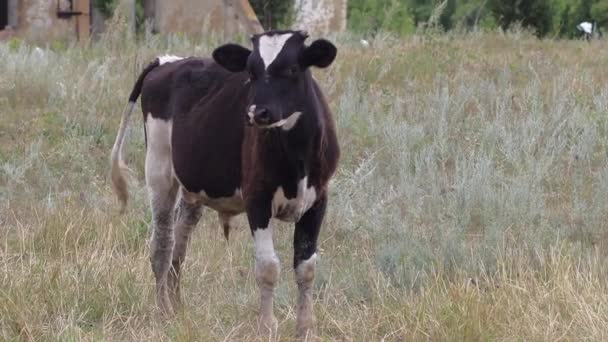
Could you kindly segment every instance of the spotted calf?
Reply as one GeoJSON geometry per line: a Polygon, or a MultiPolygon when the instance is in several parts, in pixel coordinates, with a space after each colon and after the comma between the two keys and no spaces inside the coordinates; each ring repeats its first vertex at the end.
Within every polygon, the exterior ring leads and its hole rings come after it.
{"type": "Polygon", "coordinates": [[[172,313],[178,303],[180,266],[184,260],[190,234],[201,216],[202,205],[217,211],[227,238],[232,217],[246,212],[255,245],[255,275],[261,294],[259,323],[262,328],[275,331],[277,323],[273,313],[273,297],[281,269],[273,242],[273,218],[295,223],[293,265],[299,293],[297,304],[297,333],[305,337],[312,324],[312,295],[318,235],[327,205],[327,186],[339,160],[339,149],[332,116],[322,92],[312,76],[310,67],[327,68],[334,60],[337,50],[331,42],[321,39],[305,45],[307,35],[299,31],[271,31],[252,37],[253,50],[230,43],[214,50],[212,59],[167,56],[159,57],[143,70],[130,96],[112,153],[112,182],[124,209],[127,199],[122,153],[128,119],[140,94],[147,142],[145,172],[153,218],[151,248],[151,265],[156,278],[157,302],[163,312],[172,313]]]}

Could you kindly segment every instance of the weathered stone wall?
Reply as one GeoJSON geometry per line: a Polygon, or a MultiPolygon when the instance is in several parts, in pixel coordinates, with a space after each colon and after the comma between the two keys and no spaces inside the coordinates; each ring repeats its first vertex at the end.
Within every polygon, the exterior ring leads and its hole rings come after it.
{"type": "MultiPolygon", "coordinates": [[[[61,38],[75,38],[76,36],[74,19],[59,19],[57,16],[57,2],[52,0],[23,0],[18,3],[17,11],[18,15],[16,29],[16,34],[24,38],[35,40],[49,40],[61,38]]],[[[60,5],[67,9],[68,4],[66,0],[61,0],[60,5]]]]}
{"type": "Polygon", "coordinates": [[[315,34],[325,34],[332,32],[342,31],[346,29],[347,0],[295,0],[295,12],[296,16],[293,28],[305,30],[315,34]]]}
{"type": "Polygon", "coordinates": [[[157,0],[154,5],[155,29],[160,32],[182,32],[198,34],[212,32],[222,33],[225,32],[229,35],[239,32],[243,32],[252,33],[261,31],[261,27],[247,0],[183,0],[161,1],[157,0]]]}

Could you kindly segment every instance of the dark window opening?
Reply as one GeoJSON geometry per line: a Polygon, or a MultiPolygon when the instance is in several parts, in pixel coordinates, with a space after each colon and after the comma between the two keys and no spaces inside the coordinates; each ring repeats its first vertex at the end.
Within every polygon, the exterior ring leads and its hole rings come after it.
{"type": "Polygon", "coordinates": [[[0,0],[0,30],[3,30],[8,24],[8,1],[10,0],[0,0]]]}

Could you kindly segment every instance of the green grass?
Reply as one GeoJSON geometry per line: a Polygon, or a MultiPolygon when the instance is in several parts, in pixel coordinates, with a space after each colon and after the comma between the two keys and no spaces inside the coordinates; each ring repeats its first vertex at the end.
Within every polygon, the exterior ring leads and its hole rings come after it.
{"type": "MultiPolygon", "coordinates": [[[[321,340],[385,341],[422,340],[606,340],[608,336],[607,246],[608,236],[608,108],[607,42],[593,42],[538,40],[526,34],[417,35],[403,40],[379,35],[366,50],[358,44],[358,38],[347,34],[332,37],[339,49],[337,61],[327,70],[314,72],[328,98],[336,120],[343,158],[330,188],[330,206],[320,238],[320,256],[314,294],[317,337],[321,340]]],[[[182,36],[151,36],[138,43],[129,42],[116,30],[92,45],[41,48],[14,41],[0,43],[0,260],[0,340],[80,340],[250,340],[258,338],[255,333],[258,293],[253,273],[252,241],[244,217],[226,245],[214,212],[207,210],[196,230],[185,266],[182,290],[186,304],[174,321],[160,320],[154,304],[154,283],[148,260],[149,212],[143,178],[144,142],[140,115],[134,115],[128,153],[130,166],[136,171],[130,180],[132,198],[126,215],[121,216],[107,179],[109,154],[127,96],[140,70],[157,54],[208,55],[220,40],[194,41],[182,36]]],[[[291,269],[293,228],[280,223],[275,239],[283,270],[275,304],[281,339],[293,339],[296,290],[291,269]]]]}

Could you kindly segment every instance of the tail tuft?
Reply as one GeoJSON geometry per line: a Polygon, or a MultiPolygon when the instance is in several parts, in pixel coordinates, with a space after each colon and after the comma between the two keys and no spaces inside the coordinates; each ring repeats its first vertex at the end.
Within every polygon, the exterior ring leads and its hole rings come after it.
{"type": "Polygon", "coordinates": [[[118,133],[111,153],[111,172],[110,172],[112,187],[117,196],[120,203],[120,214],[124,213],[128,199],[128,187],[125,175],[129,170],[124,162],[122,151],[127,135],[128,120],[135,106],[135,104],[141,92],[146,75],[159,65],[159,59],[157,58],[146,66],[138,78],[130,94],[128,104],[123,113],[120,124],[118,133]]]}
{"type": "Polygon", "coordinates": [[[127,182],[124,175],[129,170],[120,159],[118,165],[114,166],[113,164],[111,174],[112,186],[114,191],[118,198],[120,204],[120,208],[119,213],[122,214],[125,212],[127,203],[129,197],[128,192],[127,182]]]}
{"type": "Polygon", "coordinates": [[[111,153],[111,172],[110,172],[112,187],[118,198],[120,203],[120,212],[121,214],[125,212],[126,206],[128,199],[128,187],[125,175],[129,170],[123,160],[122,151],[126,138],[127,132],[128,119],[134,107],[135,103],[130,101],[128,105],[123,113],[118,134],[111,153]]]}

